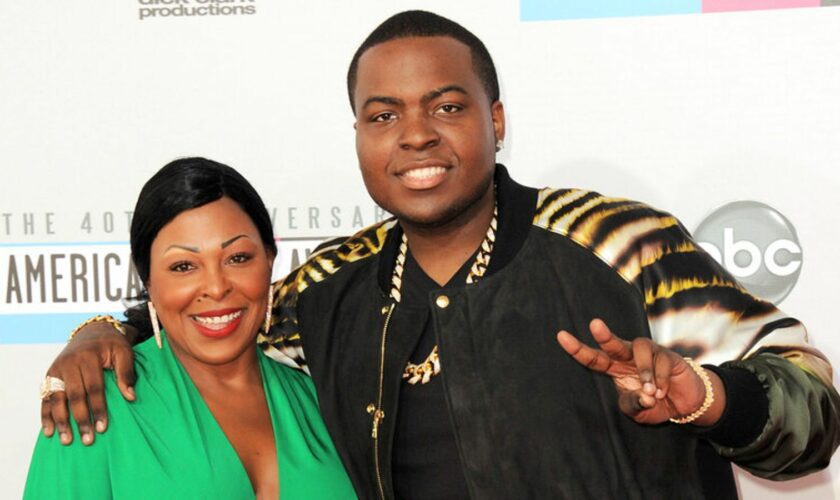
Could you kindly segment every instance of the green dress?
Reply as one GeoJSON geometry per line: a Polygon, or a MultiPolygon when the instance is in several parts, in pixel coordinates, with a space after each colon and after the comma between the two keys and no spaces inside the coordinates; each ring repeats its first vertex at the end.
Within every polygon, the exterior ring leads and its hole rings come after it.
{"type": "MultiPolygon", "coordinates": [[[[76,442],[70,446],[62,446],[57,436],[47,439],[41,434],[37,440],[24,492],[24,499],[100,499],[104,498],[161,500],[170,498],[231,499],[254,498],[254,492],[241,461],[186,372],[165,341],[161,351],[152,339],[135,347],[137,372],[136,401],[132,403],[123,400],[112,372],[106,372],[105,387],[110,422],[108,432],[96,436],[93,446],[86,447],[76,442]]],[[[312,380],[305,374],[275,362],[260,353],[258,357],[276,443],[280,493],[282,499],[348,499],[356,496],[321,417],[312,380]]],[[[79,436],[74,423],[74,435],[79,436]]]]}

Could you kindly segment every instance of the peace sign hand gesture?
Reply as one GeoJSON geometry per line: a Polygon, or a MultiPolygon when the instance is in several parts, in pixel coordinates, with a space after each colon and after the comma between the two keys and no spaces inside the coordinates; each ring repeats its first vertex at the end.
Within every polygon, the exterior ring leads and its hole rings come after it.
{"type": "MultiPolygon", "coordinates": [[[[637,422],[644,424],[657,424],[673,419],[679,419],[692,414],[703,406],[707,393],[704,381],[686,360],[678,354],[655,343],[649,338],[637,338],[630,342],[616,337],[601,319],[592,319],[589,330],[601,349],[597,350],[585,345],[567,331],[560,331],[556,338],[563,349],[585,368],[611,376],[619,394],[619,407],[621,411],[637,422]]],[[[704,370],[711,382],[714,397],[710,407],[691,423],[701,426],[710,426],[718,421],[725,407],[725,392],[721,379],[711,370],[704,370]]]]}

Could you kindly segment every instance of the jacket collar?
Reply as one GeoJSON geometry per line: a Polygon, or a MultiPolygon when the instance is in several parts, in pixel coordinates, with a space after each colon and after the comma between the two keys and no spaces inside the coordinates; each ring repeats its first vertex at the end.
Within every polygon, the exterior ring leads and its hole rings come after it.
{"type": "MultiPolygon", "coordinates": [[[[515,256],[524,242],[532,223],[536,207],[538,195],[537,189],[520,185],[512,179],[503,165],[497,163],[494,175],[497,188],[498,218],[497,236],[489,266],[486,273],[488,276],[504,268],[515,256]]],[[[387,296],[402,234],[401,226],[397,223],[389,233],[379,255],[378,272],[378,282],[382,293],[387,296]]]]}

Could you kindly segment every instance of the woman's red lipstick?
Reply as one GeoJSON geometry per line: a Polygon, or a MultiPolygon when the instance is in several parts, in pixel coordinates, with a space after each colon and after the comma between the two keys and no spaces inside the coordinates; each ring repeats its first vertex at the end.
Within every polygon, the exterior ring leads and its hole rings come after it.
{"type": "Polygon", "coordinates": [[[244,315],[245,308],[229,308],[210,311],[205,311],[191,316],[193,323],[198,331],[205,336],[216,339],[223,338],[234,332],[240,324],[244,315]]]}

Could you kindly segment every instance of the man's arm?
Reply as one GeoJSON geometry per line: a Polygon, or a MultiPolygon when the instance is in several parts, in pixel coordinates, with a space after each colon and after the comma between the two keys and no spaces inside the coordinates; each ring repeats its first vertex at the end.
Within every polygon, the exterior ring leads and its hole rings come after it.
{"type": "Polygon", "coordinates": [[[710,442],[720,455],[733,461],[758,476],[776,480],[791,479],[826,467],[838,443],[838,398],[833,386],[781,356],[763,353],[741,361],[728,362],[720,366],[690,366],[680,355],[646,338],[636,338],[632,343],[615,337],[603,322],[595,319],[589,328],[600,349],[588,347],[568,332],[558,333],[558,342],[580,365],[613,378],[619,395],[618,404],[622,412],[641,424],[662,424],[670,419],[679,423],[692,423],[685,427],[710,442]]]}
{"type": "Polygon", "coordinates": [[[42,426],[45,437],[52,437],[57,427],[61,444],[70,444],[73,439],[67,407],[77,423],[82,442],[87,445],[94,442],[94,432],[106,432],[108,419],[103,386],[103,369],[114,369],[120,393],[130,402],[135,398],[133,388],[135,381],[133,345],[142,340],[140,332],[129,325],[125,325],[126,335],[122,335],[109,323],[100,321],[84,326],[65,347],[47,371],[47,375],[59,378],[65,382],[66,390],[54,394],[42,402],[41,409],[42,426]]]}
{"type": "Polygon", "coordinates": [[[751,398],[743,396],[736,381],[729,395],[740,403],[732,406],[718,428],[700,431],[700,435],[707,438],[720,455],[732,461],[757,476],[775,480],[792,479],[827,467],[832,455],[840,443],[840,397],[830,381],[826,381],[786,357],[768,352],[761,352],[746,359],[724,363],[721,368],[748,373],[756,379],[767,400],[767,415],[764,425],[751,441],[738,440],[737,429],[743,425],[739,423],[753,412],[743,404],[751,398]]]}
{"type": "MultiPolygon", "coordinates": [[[[773,304],[750,295],[729,273],[698,246],[675,217],[640,203],[574,190],[541,190],[534,224],[567,237],[593,252],[638,291],[650,335],[655,344],[704,364],[722,380],[727,404],[719,421],[708,429],[694,429],[715,445],[720,454],[762,477],[785,479],[801,475],[825,466],[840,442],[840,397],[832,384],[831,365],[820,352],[808,344],[806,330],[800,322],[783,314],[773,304]],[[577,201],[584,198],[588,201],[581,207],[577,201]]],[[[576,349],[570,343],[563,348],[576,349]]]]}
{"type": "Polygon", "coordinates": [[[794,478],[826,467],[840,440],[840,397],[832,383],[832,368],[827,359],[807,342],[807,332],[801,322],[787,316],[771,303],[754,297],[693,241],[679,222],[668,214],[653,212],[664,227],[654,233],[641,236],[635,245],[639,271],[631,282],[641,290],[653,340],[665,347],[695,358],[717,374],[723,382],[727,405],[718,423],[710,428],[692,429],[710,442],[721,455],[756,475],[775,480],[794,478]]]}

